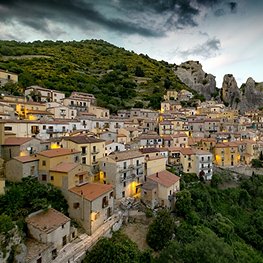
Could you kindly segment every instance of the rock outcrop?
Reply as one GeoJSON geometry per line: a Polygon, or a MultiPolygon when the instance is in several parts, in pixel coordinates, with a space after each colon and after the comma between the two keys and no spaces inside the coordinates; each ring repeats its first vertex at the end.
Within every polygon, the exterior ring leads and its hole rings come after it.
{"type": "Polygon", "coordinates": [[[188,61],[176,66],[174,71],[178,78],[190,88],[198,92],[198,93],[203,95],[206,99],[210,99],[217,93],[215,77],[211,74],[205,73],[202,68],[202,65],[198,62],[200,61],[188,61]]]}
{"type": "Polygon", "coordinates": [[[221,92],[221,98],[225,104],[229,105],[231,108],[240,110],[242,112],[241,113],[249,109],[256,109],[263,106],[263,83],[256,83],[252,78],[248,78],[248,79],[244,85],[243,83],[240,89],[239,89],[237,85],[236,81],[233,75],[232,74],[228,74],[224,76],[221,92]]]}
{"type": "Polygon", "coordinates": [[[225,104],[229,105],[231,108],[235,109],[239,109],[240,104],[241,100],[241,94],[236,81],[233,75],[232,74],[228,74],[224,76],[221,91],[221,98],[225,104]]]}

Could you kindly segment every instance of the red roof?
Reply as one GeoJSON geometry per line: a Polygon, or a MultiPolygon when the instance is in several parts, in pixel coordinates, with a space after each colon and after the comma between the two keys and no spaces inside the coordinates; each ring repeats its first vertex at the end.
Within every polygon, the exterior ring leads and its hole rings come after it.
{"type": "Polygon", "coordinates": [[[25,143],[30,141],[31,139],[32,141],[32,138],[24,137],[9,137],[7,138],[6,138],[3,145],[17,146],[22,145],[25,143]]]}
{"type": "Polygon", "coordinates": [[[70,191],[78,195],[82,196],[86,199],[90,201],[92,201],[105,194],[114,189],[112,185],[95,183],[87,183],[87,184],[80,186],[72,188],[68,191],[70,191]]]}
{"type": "Polygon", "coordinates": [[[149,179],[153,181],[166,187],[170,187],[171,186],[180,180],[180,177],[179,177],[174,174],[170,172],[165,170],[151,175],[146,178],[149,179]]]}
{"type": "Polygon", "coordinates": [[[20,156],[18,157],[17,157],[12,158],[18,161],[24,163],[28,162],[37,161],[40,159],[34,156],[20,156]]]}
{"type": "Polygon", "coordinates": [[[80,153],[80,151],[77,151],[73,149],[60,148],[58,149],[53,149],[40,152],[39,155],[40,155],[51,158],[54,157],[66,155],[80,153]]]}
{"type": "Polygon", "coordinates": [[[51,168],[50,171],[60,172],[64,173],[62,172],[66,173],[69,172],[75,168],[80,164],[76,163],[69,163],[64,162],[60,163],[57,165],[51,168]]]}
{"type": "Polygon", "coordinates": [[[69,218],[60,212],[52,208],[50,208],[46,211],[39,211],[41,212],[35,214],[28,217],[27,216],[26,222],[36,228],[44,232],[49,233],[55,230],[62,225],[63,225],[69,221],[70,221],[70,218],[69,218]]]}

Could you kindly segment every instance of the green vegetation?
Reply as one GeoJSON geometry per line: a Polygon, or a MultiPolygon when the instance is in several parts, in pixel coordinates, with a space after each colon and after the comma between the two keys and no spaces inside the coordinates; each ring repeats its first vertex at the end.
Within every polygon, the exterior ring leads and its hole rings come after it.
{"type": "Polygon", "coordinates": [[[149,229],[146,239],[150,247],[157,251],[162,249],[163,248],[168,244],[172,237],[174,232],[174,220],[169,211],[167,210],[159,210],[154,220],[150,226],[149,229]]]}
{"type": "Polygon", "coordinates": [[[145,107],[159,108],[164,93],[166,88],[179,90],[184,89],[189,89],[186,85],[181,82],[173,72],[173,65],[163,61],[157,61],[148,57],[147,55],[137,54],[115,46],[101,40],[86,40],[78,42],[74,41],[69,42],[55,41],[37,41],[30,43],[11,41],[0,41],[0,68],[8,70],[19,74],[19,83],[17,89],[7,89],[12,94],[18,94],[23,92],[23,89],[31,85],[39,85],[48,88],[59,90],[65,92],[67,96],[73,91],[80,91],[94,94],[97,98],[97,102],[99,106],[108,107],[113,113],[119,109],[133,107],[137,101],[142,101],[145,107]],[[145,81],[139,82],[135,78],[145,77],[145,81]]]}
{"type": "MultiPolygon", "coordinates": [[[[51,206],[59,211],[66,214],[68,207],[67,203],[62,194],[60,190],[51,185],[45,185],[40,183],[36,180],[32,178],[26,178],[20,183],[8,183],[5,195],[0,196],[0,221],[7,216],[13,221],[15,221],[19,227],[23,229],[24,225],[24,219],[31,213],[41,209],[46,209],[51,206]]],[[[5,228],[8,228],[8,224],[5,228]]],[[[8,219],[6,222],[8,223],[8,219]]]]}
{"type": "Polygon", "coordinates": [[[96,262],[105,263],[130,263],[147,262],[151,262],[151,255],[146,251],[145,253],[141,253],[135,243],[131,241],[128,237],[121,232],[117,232],[113,234],[111,239],[104,238],[100,240],[93,248],[90,252],[88,252],[84,260],[84,263],[98,263],[96,262]]]}
{"type": "Polygon", "coordinates": [[[85,262],[90,262],[94,256],[94,262],[141,262],[170,263],[174,262],[189,263],[195,262],[198,263],[223,262],[227,263],[238,262],[246,263],[263,262],[263,175],[257,175],[253,174],[251,178],[242,179],[236,188],[221,189],[221,184],[230,181],[229,175],[220,179],[216,174],[212,186],[199,180],[195,175],[189,175],[185,174],[182,178],[184,185],[184,189],[177,194],[177,202],[172,215],[166,210],[159,210],[149,228],[146,240],[153,249],[158,251],[158,254],[150,251],[140,252],[132,241],[130,241],[125,235],[114,234],[112,239],[104,239],[98,243],[88,255],[85,262]],[[107,254],[109,258],[117,257],[116,261],[107,261],[107,254]],[[129,260],[127,257],[129,250],[131,254],[129,260]]]}

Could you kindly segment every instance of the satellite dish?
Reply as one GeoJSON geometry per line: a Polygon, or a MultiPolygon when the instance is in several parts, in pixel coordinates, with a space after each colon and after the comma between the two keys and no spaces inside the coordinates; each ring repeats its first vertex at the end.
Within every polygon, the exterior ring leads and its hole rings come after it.
{"type": "Polygon", "coordinates": [[[27,147],[27,149],[26,147],[27,151],[31,151],[31,147],[27,147]]]}

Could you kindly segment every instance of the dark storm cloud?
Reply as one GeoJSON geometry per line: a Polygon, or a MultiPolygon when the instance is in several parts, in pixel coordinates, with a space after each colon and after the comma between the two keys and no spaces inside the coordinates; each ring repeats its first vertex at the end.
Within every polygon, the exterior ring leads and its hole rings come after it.
{"type": "MultiPolygon", "coordinates": [[[[82,28],[84,30],[96,30],[99,28],[104,28],[123,33],[130,34],[137,34],[149,37],[158,37],[162,36],[168,31],[180,28],[197,26],[196,18],[198,17],[202,8],[208,8],[226,0],[198,0],[194,1],[190,0],[130,0],[98,0],[96,1],[88,0],[0,0],[0,22],[8,24],[16,22],[42,32],[51,33],[49,28],[48,23],[58,22],[82,28]],[[151,22],[156,21],[157,26],[151,22]]],[[[228,2],[231,12],[235,12],[236,8],[235,2],[228,2]]]]}
{"type": "Polygon", "coordinates": [[[235,2],[229,2],[229,5],[231,13],[236,13],[237,11],[237,3],[235,2]]]}
{"type": "Polygon", "coordinates": [[[202,44],[196,46],[190,49],[183,51],[180,52],[180,55],[185,58],[187,59],[189,57],[194,56],[198,56],[204,58],[208,58],[213,57],[220,51],[221,45],[220,40],[215,38],[208,39],[208,40],[202,44]]]}

